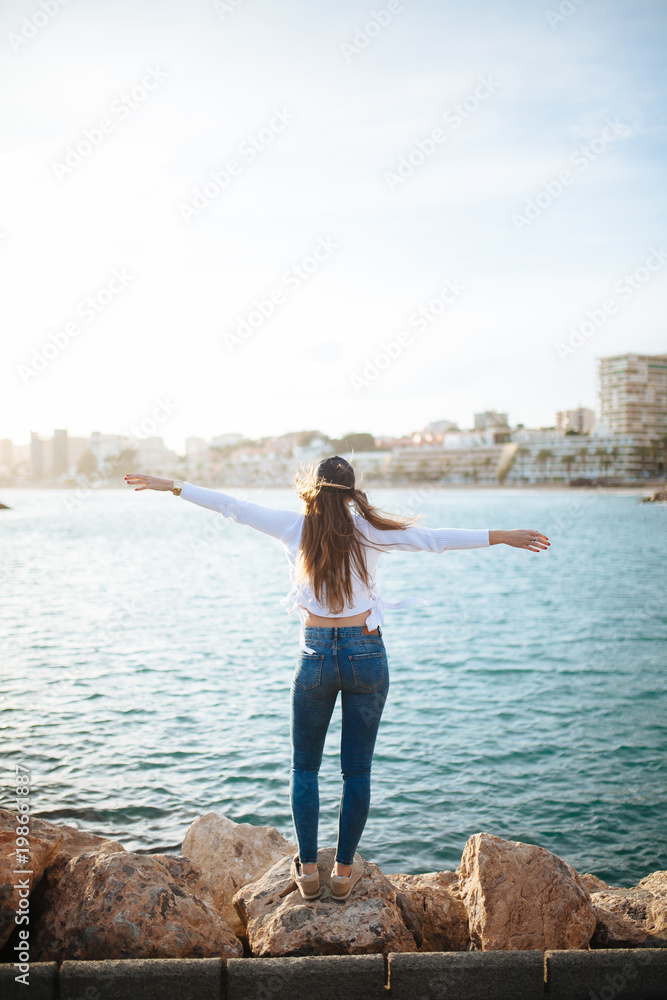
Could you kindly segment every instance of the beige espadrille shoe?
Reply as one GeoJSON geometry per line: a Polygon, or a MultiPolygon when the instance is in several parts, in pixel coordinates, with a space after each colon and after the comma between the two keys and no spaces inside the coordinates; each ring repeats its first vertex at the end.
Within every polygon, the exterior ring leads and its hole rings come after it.
{"type": "Polygon", "coordinates": [[[309,875],[303,874],[300,860],[298,854],[293,856],[290,874],[296,883],[301,895],[305,899],[314,899],[319,897],[321,893],[321,888],[319,880],[319,871],[309,875]]]}
{"type": "Polygon", "coordinates": [[[338,876],[334,874],[334,868],[331,872],[331,894],[334,899],[341,900],[346,900],[350,895],[354,887],[364,873],[364,864],[363,860],[359,854],[355,852],[350,876],[338,876]]]}

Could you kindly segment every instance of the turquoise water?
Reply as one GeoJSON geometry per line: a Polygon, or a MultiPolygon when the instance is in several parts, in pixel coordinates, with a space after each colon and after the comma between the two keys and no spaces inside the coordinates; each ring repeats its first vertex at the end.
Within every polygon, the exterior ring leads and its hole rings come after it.
{"type": "MultiPolygon", "coordinates": [[[[379,584],[386,601],[419,592],[431,605],[388,612],[384,630],[391,684],[374,757],[371,812],[358,850],[386,872],[455,869],[468,836],[480,831],[544,846],[584,871],[627,886],[667,863],[667,573],[667,506],[637,503],[638,495],[499,490],[429,491],[420,499],[408,489],[370,490],[371,501],[391,512],[424,511],[423,523],[432,527],[538,528],[551,536],[551,550],[537,555],[503,546],[445,553],[391,553],[380,559],[379,584]]],[[[129,850],[179,845],[192,819],[212,809],[239,822],[272,825],[294,840],[289,801],[289,692],[297,651],[299,623],[278,602],[289,590],[287,561],[279,541],[168,494],[115,490],[83,491],[77,505],[72,490],[5,490],[1,499],[14,509],[0,512],[2,619],[1,719],[5,789],[18,758],[30,765],[35,815],[114,834],[129,850]]],[[[335,845],[340,790],[340,698],[329,729],[320,778],[320,847],[335,845]]],[[[290,489],[229,491],[267,505],[302,509],[290,489]]]]}

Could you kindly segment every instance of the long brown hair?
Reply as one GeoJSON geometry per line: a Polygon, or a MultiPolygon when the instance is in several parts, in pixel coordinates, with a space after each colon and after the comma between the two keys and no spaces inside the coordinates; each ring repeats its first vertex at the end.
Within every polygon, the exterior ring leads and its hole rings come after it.
{"type": "Polygon", "coordinates": [[[422,516],[383,515],[369,503],[366,493],[356,486],[354,470],[348,462],[338,455],[321,461],[316,469],[313,463],[299,469],[294,478],[295,489],[306,506],[303,528],[296,566],[296,579],[309,581],[318,603],[325,604],[333,614],[338,615],[347,603],[351,606],[353,591],[351,568],[353,564],[362,581],[370,587],[371,583],[364,559],[364,546],[383,547],[361,539],[355,529],[354,520],[349,504],[350,499],[359,513],[374,527],[381,530],[404,529],[422,516]]]}

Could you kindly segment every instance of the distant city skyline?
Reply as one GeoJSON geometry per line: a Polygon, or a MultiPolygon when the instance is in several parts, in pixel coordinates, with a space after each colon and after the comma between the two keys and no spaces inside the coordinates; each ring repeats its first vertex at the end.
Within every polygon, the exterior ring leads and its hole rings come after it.
{"type": "MultiPolygon", "coordinates": [[[[294,427],[284,431],[252,435],[244,433],[243,429],[219,429],[213,434],[192,433],[185,436],[180,447],[172,442],[167,434],[161,433],[160,425],[156,426],[154,434],[164,440],[166,446],[180,454],[185,454],[186,443],[188,439],[200,438],[208,442],[217,437],[228,435],[238,435],[243,439],[256,440],[300,433],[306,431],[318,431],[331,440],[339,440],[350,434],[369,433],[378,438],[402,437],[423,431],[430,423],[446,422],[448,417],[439,417],[418,426],[405,427],[399,432],[382,431],[374,432],[365,427],[351,427],[341,434],[330,434],[322,427],[314,426],[294,427]]],[[[50,439],[56,430],[65,430],[70,438],[88,438],[95,433],[112,436],[116,435],[121,436],[144,438],[152,436],[139,428],[133,428],[141,432],[132,434],[133,427],[122,430],[114,428],[94,428],[84,433],[74,433],[68,428],[53,427],[42,431],[33,427],[24,440],[18,441],[3,433],[0,427],[0,439],[7,438],[16,446],[29,446],[32,430],[42,439],[50,439]]],[[[462,430],[474,430],[475,422],[474,418],[467,424],[452,420],[462,430]]],[[[556,427],[558,410],[552,416],[552,421],[536,426],[543,427],[556,427]]],[[[511,427],[521,424],[527,427],[533,426],[521,420],[513,421],[508,415],[508,422],[511,427]]],[[[595,411],[593,407],[583,407],[575,406],[567,409],[582,409],[595,411]]]]}
{"type": "Polygon", "coordinates": [[[94,431],[88,436],[70,436],[66,428],[55,428],[51,438],[31,431],[30,445],[18,445],[0,436],[0,480],[4,486],[13,483],[71,485],[76,482],[90,488],[92,476],[98,482],[114,482],[131,467],[162,478],[193,477],[233,485],[284,484],[294,460],[316,461],[333,450],[344,455],[355,455],[354,463],[361,472],[386,483],[425,479],[444,483],[476,483],[587,482],[612,479],[616,483],[661,476],[667,471],[667,353],[652,355],[624,354],[598,359],[599,419],[593,409],[581,407],[556,411],[554,424],[535,428],[510,420],[507,412],[488,410],[474,412],[474,427],[462,427],[447,418],[402,429],[400,436],[356,431],[341,438],[329,438],[321,428],[303,428],[281,435],[264,435],[258,440],[239,433],[187,437],[183,450],[169,448],[158,431],[174,410],[171,400],[159,400],[150,415],[121,434],[94,431]]]}

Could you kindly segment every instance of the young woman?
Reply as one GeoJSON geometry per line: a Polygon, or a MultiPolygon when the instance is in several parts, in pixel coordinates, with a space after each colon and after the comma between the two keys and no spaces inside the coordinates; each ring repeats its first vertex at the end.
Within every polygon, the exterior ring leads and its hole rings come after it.
{"type": "Polygon", "coordinates": [[[381,629],[385,610],[429,603],[415,595],[394,603],[384,602],[377,590],[375,574],[380,554],[391,550],[440,552],[488,546],[501,543],[535,552],[548,548],[548,538],[538,530],[431,529],[415,524],[419,517],[385,516],[369,503],[366,493],[356,487],[354,468],[342,457],[334,456],[295,476],[295,487],[306,508],[303,513],[263,506],[188,483],[132,474],[124,476],[127,483],[139,489],[171,491],[188,501],[215,511],[281,540],[288,558],[292,588],[283,601],[289,613],[298,612],[301,618],[300,649],[291,685],[290,723],[292,746],[290,801],[299,850],[292,860],[292,875],[304,899],[320,896],[317,838],[319,815],[318,777],[328,725],[340,690],[342,707],[341,766],[343,778],[336,857],[330,880],[332,897],[345,901],[363,873],[363,861],[356,851],[369,813],[371,767],[377,733],[389,687],[388,661],[381,629]]]}

